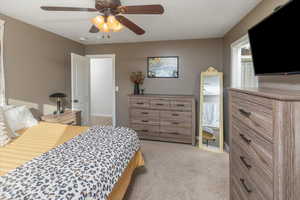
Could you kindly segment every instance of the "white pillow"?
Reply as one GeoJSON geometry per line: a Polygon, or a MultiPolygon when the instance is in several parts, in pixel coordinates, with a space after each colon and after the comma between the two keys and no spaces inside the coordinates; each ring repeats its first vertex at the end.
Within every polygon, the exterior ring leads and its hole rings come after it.
{"type": "Polygon", "coordinates": [[[9,143],[12,138],[13,134],[8,125],[6,121],[4,112],[2,108],[0,106],[0,147],[2,147],[8,143],[9,143]]]}
{"type": "Polygon", "coordinates": [[[5,111],[5,114],[6,120],[10,128],[14,133],[15,136],[19,136],[18,135],[15,131],[31,127],[38,124],[38,122],[33,116],[29,109],[25,106],[18,106],[9,109],[5,111]]]}
{"type": "Polygon", "coordinates": [[[1,106],[1,107],[4,112],[10,109],[17,107],[16,105],[5,105],[1,106]]]}

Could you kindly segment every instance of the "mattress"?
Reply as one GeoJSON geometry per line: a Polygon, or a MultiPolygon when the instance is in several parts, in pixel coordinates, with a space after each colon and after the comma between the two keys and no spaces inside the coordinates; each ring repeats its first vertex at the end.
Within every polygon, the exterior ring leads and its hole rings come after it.
{"type": "MultiPolygon", "coordinates": [[[[78,126],[71,126],[51,123],[41,122],[36,126],[18,131],[21,136],[14,140],[4,147],[0,148],[0,176],[4,175],[8,172],[14,169],[50,150],[82,133],[88,129],[88,127],[78,126]]],[[[134,156],[116,185],[115,186],[108,200],[121,200],[125,194],[128,186],[130,182],[131,177],[133,173],[136,168],[144,165],[144,161],[141,152],[136,152],[135,156],[134,156]]]]}

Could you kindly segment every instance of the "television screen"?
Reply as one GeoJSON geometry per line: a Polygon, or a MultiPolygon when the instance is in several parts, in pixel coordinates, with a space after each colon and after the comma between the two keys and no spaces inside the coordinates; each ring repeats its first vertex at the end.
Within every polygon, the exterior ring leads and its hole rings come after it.
{"type": "Polygon", "coordinates": [[[249,36],[254,66],[255,75],[287,74],[300,74],[300,48],[299,41],[300,33],[299,29],[300,9],[299,5],[300,1],[296,0],[290,2],[278,10],[258,24],[249,30],[249,36]]]}

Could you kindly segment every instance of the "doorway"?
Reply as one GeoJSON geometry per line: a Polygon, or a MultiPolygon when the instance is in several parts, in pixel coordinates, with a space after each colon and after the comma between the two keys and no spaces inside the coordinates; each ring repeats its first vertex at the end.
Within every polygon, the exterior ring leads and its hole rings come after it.
{"type": "Polygon", "coordinates": [[[114,63],[114,55],[95,55],[91,56],[87,56],[90,58],[90,89],[91,93],[90,104],[91,111],[90,116],[90,123],[93,127],[93,125],[101,125],[110,126],[115,125],[114,120],[115,122],[115,92],[114,63]]]}
{"type": "Polygon", "coordinates": [[[82,112],[82,124],[89,126],[99,125],[104,126],[116,126],[116,100],[115,71],[115,55],[93,55],[83,56],[72,54],[72,109],[81,110],[82,112]]]}

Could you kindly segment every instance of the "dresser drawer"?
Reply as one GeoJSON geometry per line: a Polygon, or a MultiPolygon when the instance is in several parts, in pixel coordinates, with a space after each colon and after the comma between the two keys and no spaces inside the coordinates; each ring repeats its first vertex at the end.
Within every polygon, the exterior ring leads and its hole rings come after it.
{"type": "Polygon", "coordinates": [[[159,124],[159,119],[142,118],[137,118],[139,117],[135,118],[131,118],[131,124],[135,124],[148,125],[158,126],[159,124]]]}
{"type": "Polygon", "coordinates": [[[178,120],[182,120],[191,122],[192,120],[192,113],[190,112],[186,112],[170,111],[161,111],[160,114],[161,119],[165,119],[178,120]]]}
{"type": "Polygon", "coordinates": [[[191,129],[183,128],[174,127],[164,126],[160,126],[160,134],[161,132],[162,136],[171,137],[191,137],[191,133],[192,131],[191,129]]]}
{"type": "Polygon", "coordinates": [[[176,100],[178,101],[171,101],[171,109],[178,110],[191,110],[192,108],[192,103],[189,101],[182,101],[176,100]]]}
{"type": "Polygon", "coordinates": [[[251,158],[255,161],[256,165],[261,167],[263,171],[265,171],[271,178],[273,175],[273,144],[261,136],[257,134],[251,129],[245,125],[241,122],[234,118],[232,120],[232,125],[231,140],[244,150],[251,158]]]}
{"type": "Polygon", "coordinates": [[[252,182],[266,199],[272,199],[273,195],[273,173],[271,176],[267,174],[265,170],[260,167],[262,166],[257,165],[254,159],[248,154],[244,151],[234,142],[233,142],[231,148],[232,146],[232,150],[231,157],[234,161],[233,163],[234,167],[237,167],[249,177],[252,181],[252,182]]]}
{"type": "Polygon", "coordinates": [[[59,123],[67,125],[77,125],[76,119],[74,117],[73,119],[69,119],[60,121],[59,123]]]}
{"type": "Polygon", "coordinates": [[[237,176],[237,175],[231,177],[231,184],[230,189],[231,191],[230,196],[230,200],[270,200],[272,199],[267,199],[263,197],[260,193],[255,190],[257,189],[252,186],[252,182],[247,179],[243,176],[237,176]]]}
{"type": "Polygon", "coordinates": [[[239,200],[273,200],[273,193],[271,193],[271,196],[266,196],[262,193],[262,189],[261,186],[256,184],[246,171],[242,169],[242,167],[239,163],[235,162],[232,162],[231,165],[231,187],[234,189],[231,189],[231,196],[233,192],[235,195],[239,197],[239,200]]]}
{"type": "Polygon", "coordinates": [[[189,128],[193,127],[192,126],[192,123],[191,122],[180,119],[176,120],[177,119],[171,120],[173,119],[161,119],[160,122],[160,126],[173,127],[189,128]]]}
{"type": "Polygon", "coordinates": [[[155,119],[159,118],[159,111],[153,110],[137,109],[132,109],[131,112],[131,116],[134,117],[140,117],[155,118],[155,119]]]}
{"type": "Polygon", "coordinates": [[[244,191],[243,190],[240,185],[241,184],[240,181],[236,180],[238,178],[236,178],[232,176],[230,182],[230,200],[248,200],[250,195],[246,193],[249,193],[244,191]]]}
{"type": "Polygon", "coordinates": [[[46,122],[61,123],[64,121],[76,120],[76,114],[68,114],[66,115],[63,114],[59,115],[52,115],[55,117],[48,118],[43,116],[42,119],[43,120],[48,121],[46,122]]]}
{"type": "Polygon", "coordinates": [[[69,114],[71,115],[67,115],[63,117],[59,118],[58,122],[59,121],[63,121],[74,120],[76,119],[76,115],[74,114],[69,114]]]}
{"type": "Polygon", "coordinates": [[[151,99],[150,103],[150,107],[153,109],[170,109],[170,102],[169,100],[161,99],[151,99]]]}
{"type": "Polygon", "coordinates": [[[137,124],[133,124],[132,123],[131,128],[134,130],[140,135],[145,136],[143,135],[154,136],[158,136],[159,134],[159,126],[142,125],[137,124]]]}
{"type": "Polygon", "coordinates": [[[148,108],[150,107],[150,103],[149,99],[139,98],[133,98],[131,99],[130,100],[130,106],[136,108],[148,108]]]}
{"type": "Polygon", "coordinates": [[[243,94],[239,96],[232,94],[231,110],[231,115],[238,119],[250,128],[254,130],[262,136],[269,140],[269,141],[273,141],[273,130],[272,105],[272,101],[264,98],[260,98],[253,96],[243,94]]]}
{"type": "Polygon", "coordinates": [[[81,125],[81,111],[75,111],[67,110],[63,113],[58,115],[46,115],[41,117],[41,120],[44,121],[52,123],[58,123],[68,125],[81,125]]]}

